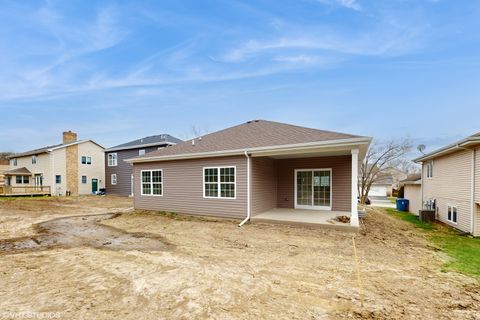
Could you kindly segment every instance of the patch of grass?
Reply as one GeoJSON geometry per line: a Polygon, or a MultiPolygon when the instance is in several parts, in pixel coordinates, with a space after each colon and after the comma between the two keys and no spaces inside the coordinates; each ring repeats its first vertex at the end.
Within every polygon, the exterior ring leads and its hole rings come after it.
{"type": "Polygon", "coordinates": [[[433,230],[434,228],[433,224],[431,223],[425,223],[420,221],[417,216],[411,214],[407,212],[402,212],[391,208],[387,208],[386,210],[392,215],[402,220],[409,222],[413,224],[417,227],[426,230],[433,230]]]}
{"type": "Polygon", "coordinates": [[[419,221],[418,217],[406,212],[401,212],[394,209],[385,209],[388,213],[402,220],[409,222],[422,229],[427,233],[428,239],[436,245],[452,259],[444,265],[444,271],[453,270],[465,274],[480,277],[480,238],[475,238],[471,236],[465,235],[453,228],[436,223],[424,223],[419,221]]]}

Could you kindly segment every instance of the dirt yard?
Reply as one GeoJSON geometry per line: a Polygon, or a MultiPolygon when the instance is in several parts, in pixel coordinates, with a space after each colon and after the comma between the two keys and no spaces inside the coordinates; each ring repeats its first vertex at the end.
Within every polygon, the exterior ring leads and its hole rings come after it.
{"type": "Polygon", "coordinates": [[[267,225],[249,225],[239,228],[236,221],[192,218],[131,211],[131,199],[111,197],[82,197],[82,198],[0,201],[0,260],[0,320],[28,312],[59,319],[344,319],[480,319],[480,285],[477,279],[452,272],[446,273],[439,271],[447,258],[409,224],[389,216],[379,209],[370,213],[361,232],[355,236],[361,271],[361,286],[356,278],[352,234],[338,231],[267,225]]]}

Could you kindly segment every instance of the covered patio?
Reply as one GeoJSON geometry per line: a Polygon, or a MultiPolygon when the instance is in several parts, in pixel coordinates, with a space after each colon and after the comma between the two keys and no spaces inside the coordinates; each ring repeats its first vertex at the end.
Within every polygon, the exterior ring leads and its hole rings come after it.
{"type": "Polygon", "coordinates": [[[248,206],[250,210],[249,219],[252,223],[272,223],[332,228],[341,229],[345,231],[358,231],[359,224],[357,204],[358,167],[368,148],[369,140],[361,139],[355,141],[331,143],[327,145],[306,145],[285,149],[274,149],[249,151],[249,184],[250,202],[248,206]],[[338,216],[348,217],[342,221],[336,220],[338,216]]]}

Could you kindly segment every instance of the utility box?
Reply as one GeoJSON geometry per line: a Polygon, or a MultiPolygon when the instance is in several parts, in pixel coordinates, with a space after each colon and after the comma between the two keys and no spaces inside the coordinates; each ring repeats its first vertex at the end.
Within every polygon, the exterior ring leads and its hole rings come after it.
{"type": "Polygon", "coordinates": [[[431,223],[435,221],[435,211],[433,210],[419,210],[419,220],[422,222],[427,223],[431,223]]]}

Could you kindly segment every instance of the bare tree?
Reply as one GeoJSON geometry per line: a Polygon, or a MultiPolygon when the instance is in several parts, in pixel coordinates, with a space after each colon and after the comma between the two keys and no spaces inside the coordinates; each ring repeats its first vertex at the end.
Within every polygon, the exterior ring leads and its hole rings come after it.
{"type": "Polygon", "coordinates": [[[401,139],[399,140],[392,140],[385,143],[380,143],[374,142],[369,149],[365,158],[360,167],[359,195],[361,204],[365,204],[371,187],[374,183],[384,178],[385,176],[385,170],[390,167],[397,167],[406,160],[406,156],[413,147],[409,139],[401,139]]]}

